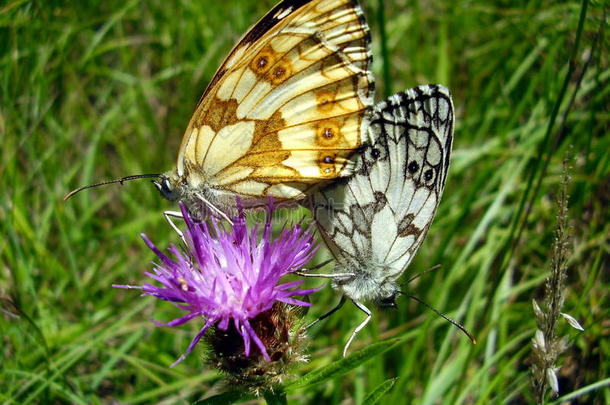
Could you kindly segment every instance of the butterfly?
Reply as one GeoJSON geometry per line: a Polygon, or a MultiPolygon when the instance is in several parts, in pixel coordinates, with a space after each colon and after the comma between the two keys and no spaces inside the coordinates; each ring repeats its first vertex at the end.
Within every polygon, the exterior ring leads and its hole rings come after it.
{"type": "Polygon", "coordinates": [[[240,196],[245,204],[267,200],[260,198],[270,196],[280,200],[304,198],[307,191],[325,182],[351,174],[354,164],[351,157],[362,144],[364,115],[373,102],[374,82],[369,67],[371,59],[369,29],[360,8],[355,0],[285,0],[277,5],[244,35],[215,74],[200,100],[184,134],[175,170],[161,176],[156,184],[162,195],[171,200],[181,200],[191,207],[206,201],[217,207],[234,206],[236,196],[240,196]]]}
{"type": "Polygon", "coordinates": [[[332,276],[334,289],[343,295],[339,305],[320,319],[329,315],[340,308],[348,298],[368,316],[354,331],[344,349],[344,357],[355,335],[371,320],[371,312],[363,303],[370,300],[383,306],[394,306],[395,297],[400,291],[397,280],[409,265],[423,241],[435,215],[445,184],[453,138],[454,113],[451,96],[447,88],[437,85],[423,85],[395,95],[376,105],[368,117],[367,131],[368,143],[359,156],[353,175],[322,188],[313,195],[313,208],[319,231],[336,262],[332,276]]]}
{"type": "Polygon", "coordinates": [[[182,139],[175,169],[162,175],[128,176],[113,183],[143,177],[159,177],[153,181],[163,196],[170,200],[185,202],[194,213],[209,208],[224,212],[234,206],[237,195],[245,206],[266,202],[269,196],[279,200],[298,200],[322,184],[351,174],[354,166],[353,156],[362,144],[365,133],[363,122],[367,111],[373,106],[374,80],[369,67],[372,58],[369,29],[357,0],[283,0],[247,31],[218,69],[199,101],[182,139]]]}

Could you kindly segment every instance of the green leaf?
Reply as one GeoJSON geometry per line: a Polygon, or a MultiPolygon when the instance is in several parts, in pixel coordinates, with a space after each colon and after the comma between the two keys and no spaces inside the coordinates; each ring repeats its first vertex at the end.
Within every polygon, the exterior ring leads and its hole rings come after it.
{"type": "Polygon", "coordinates": [[[287,401],[285,392],[281,386],[272,390],[265,390],[263,394],[268,405],[287,405],[287,401]]]}
{"type": "Polygon", "coordinates": [[[254,395],[248,393],[244,391],[230,391],[220,394],[206,398],[200,401],[196,402],[197,405],[228,405],[246,400],[255,399],[254,395]]]}
{"type": "Polygon", "coordinates": [[[389,379],[383,382],[370,393],[365,398],[362,403],[362,405],[373,405],[377,404],[382,397],[390,390],[391,390],[398,378],[392,378],[394,379],[389,379]]]}
{"type": "Polygon", "coordinates": [[[610,386],[610,377],[605,379],[601,380],[583,387],[570,393],[564,395],[553,402],[548,405],[558,405],[570,400],[579,398],[587,394],[589,394],[604,387],[610,386]]]}
{"type": "Polygon", "coordinates": [[[374,357],[384,353],[389,350],[402,343],[403,339],[391,339],[370,345],[360,350],[355,352],[347,357],[334,362],[328,365],[315,370],[305,375],[301,378],[287,385],[285,390],[293,390],[297,388],[302,388],[322,383],[345,374],[374,357]]]}

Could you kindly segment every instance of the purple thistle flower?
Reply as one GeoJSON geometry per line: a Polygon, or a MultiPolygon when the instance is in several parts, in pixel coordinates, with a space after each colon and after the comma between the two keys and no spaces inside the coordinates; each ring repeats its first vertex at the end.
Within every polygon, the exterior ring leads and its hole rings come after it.
{"type": "Polygon", "coordinates": [[[277,301],[298,306],[310,306],[308,303],[292,297],[309,295],[319,289],[297,289],[305,280],[294,281],[278,284],[282,277],[303,268],[316,252],[312,231],[297,224],[287,229],[283,229],[277,238],[272,238],[272,219],[273,206],[270,198],[266,221],[259,239],[259,225],[248,228],[242,206],[238,200],[238,215],[233,218],[234,225],[228,230],[213,218],[210,223],[193,221],[185,206],[180,206],[187,228],[183,236],[189,251],[184,253],[173,245],[168,249],[175,259],[165,256],[143,233],[141,236],[150,249],[159,257],[161,263],[154,263],[153,273],[145,272],[147,276],[161,283],[161,288],[145,282],[143,286],[113,285],[118,288],[141,289],[144,295],[151,295],[171,303],[188,313],[167,323],[152,321],[158,326],[178,326],[201,316],[205,323],[193,339],[185,352],[172,366],[177,365],[188,355],[210,327],[214,325],[223,331],[233,325],[243,339],[245,356],[249,356],[254,343],[266,361],[271,360],[263,343],[252,327],[250,320],[270,309],[277,301]]]}

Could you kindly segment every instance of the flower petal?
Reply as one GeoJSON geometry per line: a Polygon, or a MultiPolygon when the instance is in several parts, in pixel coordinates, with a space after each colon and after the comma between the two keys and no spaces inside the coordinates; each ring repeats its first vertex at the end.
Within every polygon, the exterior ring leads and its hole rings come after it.
{"type": "Polygon", "coordinates": [[[234,322],[236,328],[242,337],[242,338],[244,342],[244,354],[249,357],[250,351],[250,334],[248,333],[247,332],[243,323],[235,319],[234,322]]]}
{"type": "Polygon", "coordinates": [[[552,368],[548,368],[547,367],[546,372],[547,381],[553,392],[557,393],[559,392],[558,379],[555,370],[552,368]]]}
{"type": "Polygon", "coordinates": [[[561,313],[561,314],[567,321],[572,327],[580,331],[584,331],[584,329],[576,319],[570,315],[566,313],[561,313]]]}
{"type": "Polygon", "coordinates": [[[288,304],[300,306],[307,306],[307,307],[311,306],[311,303],[303,301],[290,298],[278,298],[278,301],[280,301],[288,304]]]}
{"type": "Polygon", "coordinates": [[[214,320],[210,319],[206,322],[206,323],[200,330],[190,343],[185,353],[180,356],[175,362],[170,365],[170,367],[174,367],[185,359],[187,355],[191,353],[191,352],[195,346],[203,336],[207,330],[214,322],[214,320]]]}
{"type": "Polygon", "coordinates": [[[297,280],[279,284],[281,278],[302,268],[312,259],[317,249],[313,236],[314,228],[296,224],[290,227],[285,224],[283,229],[273,238],[273,229],[277,224],[273,220],[274,202],[270,196],[264,223],[248,227],[240,199],[236,203],[238,214],[232,220],[232,228],[213,216],[206,221],[193,219],[184,203],[179,204],[185,225],[184,236],[186,247],[182,250],[172,244],[164,254],[146,235],[142,234],[143,240],[158,258],[146,275],[152,283],[144,283],[140,286],[114,284],[117,288],[141,290],[142,295],[150,295],[173,304],[186,314],[167,323],[152,321],[159,326],[178,326],[198,317],[206,319],[205,325],[190,343],[187,350],[172,366],[176,365],[190,353],[210,325],[215,324],[222,330],[228,329],[232,322],[244,341],[244,353],[249,356],[252,346],[252,339],[266,360],[271,360],[262,341],[249,322],[278,302],[302,306],[311,306],[309,302],[293,298],[297,296],[307,296],[323,287],[299,289],[305,280],[297,280]]]}
{"type": "Polygon", "coordinates": [[[164,326],[173,327],[181,325],[200,315],[199,313],[190,313],[184,316],[173,320],[169,322],[165,323],[149,318],[149,320],[157,326],[164,326]]]}
{"type": "Polygon", "coordinates": [[[243,324],[248,334],[254,341],[261,352],[261,353],[266,361],[271,361],[271,359],[268,354],[266,348],[251,326],[249,322],[246,320],[243,324]]]}

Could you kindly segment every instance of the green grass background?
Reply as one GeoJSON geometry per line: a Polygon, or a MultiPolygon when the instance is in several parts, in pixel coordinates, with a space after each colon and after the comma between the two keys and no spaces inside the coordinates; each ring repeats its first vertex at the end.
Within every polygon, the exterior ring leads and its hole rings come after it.
{"type": "MultiPolygon", "coordinates": [[[[528,378],[530,343],[536,327],[530,300],[541,297],[543,278],[548,274],[557,210],[554,200],[560,185],[563,158],[571,149],[570,218],[572,229],[567,297],[563,310],[580,320],[586,331],[579,333],[561,322],[559,331],[573,344],[560,359],[559,381],[562,396],[582,389],[572,403],[610,403],[609,237],[610,233],[610,119],[607,14],[605,1],[444,1],[368,0],[365,4],[373,34],[378,98],[419,84],[441,83],[452,89],[457,115],[454,149],[445,193],[429,236],[406,274],[414,274],[437,264],[443,265],[405,288],[461,322],[478,338],[474,346],[455,328],[406,298],[400,298],[397,311],[375,311],[373,322],[360,334],[351,351],[384,339],[401,336],[403,343],[346,375],[311,388],[290,392],[288,403],[358,404],[383,381],[398,377],[383,401],[394,404],[527,403],[533,400],[528,378]]],[[[161,210],[175,208],[146,181],[93,190],[64,203],[61,196],[76,186],[135,173],[163,172],[174,166],[180,139],[198,98],[225,55],[241,34],[275,2],[271,0],[157,0],[57,1],[12,0],[0,2],[0,269],[1,329],[0,400],[9,404],[50,403],[188,403],[224,390],[222,376],[202,365],[200,348],[175,369],[167,367],[185,349],[199,325],[157,329],[147,318],[170,319],[179,315],[173,307],[130,291],[112,289],[111,284],[140,283],[153,257],[137,235],[143,231],[162,247],[176,239],[161,217],[161,210]]],[[[311,329],[310,362],[293,370],[295,377],[337,360],[350,332],[363,316],[353,307],[311,329]]],[[[313,296],[308,321],[331,307],[338,299],[329,287],[313,296]]]]}

